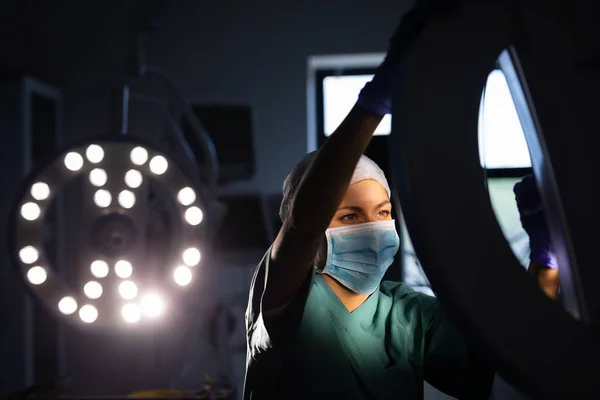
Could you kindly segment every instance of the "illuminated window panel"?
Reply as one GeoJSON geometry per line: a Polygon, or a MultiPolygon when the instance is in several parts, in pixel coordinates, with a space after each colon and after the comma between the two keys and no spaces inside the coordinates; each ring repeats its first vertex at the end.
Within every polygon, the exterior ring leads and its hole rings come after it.
{"type": "MultiPolygon", "coordinates": [[[[323,112],[324,132],[325,136],[330,136],[340,124],[355,104],[359,94],[364,85],[372,79],[373,75],[341,75],[339,76],[328,76],[323,79],[323,112]]],[[[375,135],[389,135],[391,131],[391,116],[387,115],[381,122],[375,131],[375,135]]]]}

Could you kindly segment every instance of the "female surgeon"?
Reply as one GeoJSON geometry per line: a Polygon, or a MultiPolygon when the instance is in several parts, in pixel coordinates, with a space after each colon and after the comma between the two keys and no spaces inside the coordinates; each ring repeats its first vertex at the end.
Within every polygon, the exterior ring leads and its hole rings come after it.
{"type": "Polygon", "coordinates": [[[423,24],[423,9],[418,6],[405,17],[391,40],[387,56],[372,80],[362,90],[355,106],[320,150],[305,157],[285,179],[280,214],[284,225],[255,272],[246,316],[248,351],[244,398],[256,400],[271,399],[400,399],[404,400],[423,399],[423,380],[446,393],[459,399],[488,399],[493,375],[468,349],[461,335],[445,315],[436,298],[415,292],[402,283],[381,282],[399,247],[399,239],[391,215],[390,188],[382,170],[363,154],[382,117],[390,112],[393,70],[409,40],[423,24]]]}

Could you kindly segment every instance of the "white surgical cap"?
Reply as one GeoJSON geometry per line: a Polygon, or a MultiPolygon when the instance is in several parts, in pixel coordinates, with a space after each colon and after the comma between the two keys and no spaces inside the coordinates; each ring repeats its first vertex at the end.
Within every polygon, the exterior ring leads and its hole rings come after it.
{"type": "Polygon", "coordinates": [[[378,165],[373,161],[366,156],[362,155],[358,162],[355,170],[350,182],[350,185],[364,180],[371,179],[376,181],[382,185],[386,189],[389,199],[391,196],[391,191],[387,180],[384,173],[378,165]]]}
{"type": "MultiPolygon", "coordinates": [[[[287,215],[292,200],[295,195],[302,178],[306,170],[312,161],[317,152],[313,151],[305,156],[288,175],[283,185],[283,196],[280,208],[280,216],[283,221],[287,215]]],[[[380,183],[386,190],[389,198],[391,194],[389,185],[384,173],[377,164],[367,157],[362,155],[358,162],[351,180],[350,185],[368,179],[372,179],[380,183]]]]}

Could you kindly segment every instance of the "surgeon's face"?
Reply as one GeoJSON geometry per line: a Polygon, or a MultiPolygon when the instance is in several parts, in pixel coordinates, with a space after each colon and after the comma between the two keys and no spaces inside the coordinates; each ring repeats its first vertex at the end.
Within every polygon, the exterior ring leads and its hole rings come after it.
{"type": "MultiPolygon", "coordinates": [[[[369,179],[357,182],[349,187],[339,207],[330,223],[329,228],[372,222],[391,220],[391,204],[388,197],[386,189],[377,181],[369,179]]],[[[317,253],[316,265],[320,267],[324,266],[326,261],[327,247],[325,237],[317,253]]]]}
{"type": "Polygon", "coordinates": [[[391,220],[391,204],[388,198],[387,191],[379,182],[370,179],[357,182],[349,187],[335,215],[330,223],[329,228],[372,222],[391,220]]]}

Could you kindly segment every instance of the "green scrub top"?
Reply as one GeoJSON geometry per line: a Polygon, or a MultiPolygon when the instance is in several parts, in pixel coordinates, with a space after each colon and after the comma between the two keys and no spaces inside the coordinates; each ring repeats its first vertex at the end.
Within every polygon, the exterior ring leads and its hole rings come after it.
{"type": "Polygon", "coordinates": [[[461,335],[442,311],[436,298],[414,291],[403,283],[385,282],[356,310],[349,312],[322,277],[313,270],[307,278],[302,292],[294,302],[283,309],[264,313],[260,310],[260,300],[264,286],[264,275],[269,258],[269,251],[256,271],[252,285],[246,319],[248,339],[247,369],[244,398],[256,400],[271,399],[392,399],[415,400],[423,398],[423,380],[427,381],[442,392],[461,399],[489,399],[493,374],[468,349],[461,335]]]}

